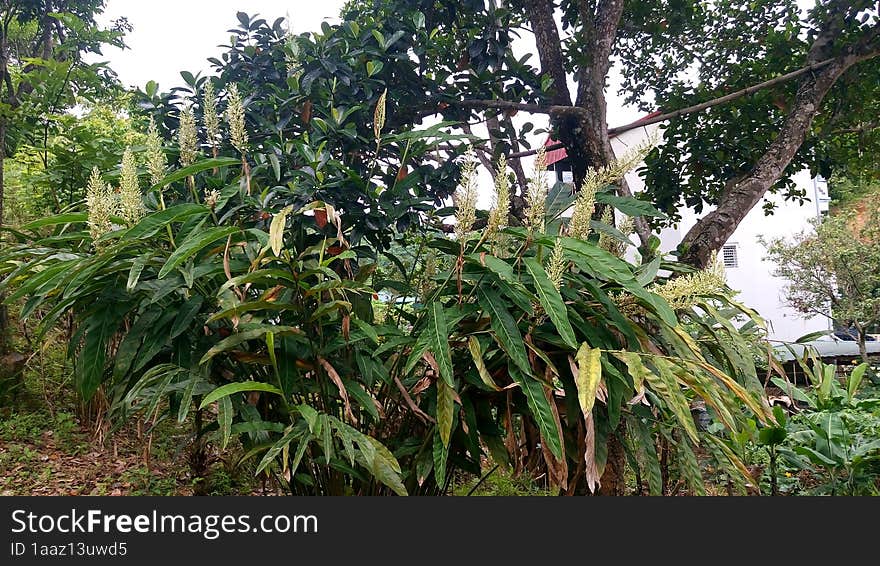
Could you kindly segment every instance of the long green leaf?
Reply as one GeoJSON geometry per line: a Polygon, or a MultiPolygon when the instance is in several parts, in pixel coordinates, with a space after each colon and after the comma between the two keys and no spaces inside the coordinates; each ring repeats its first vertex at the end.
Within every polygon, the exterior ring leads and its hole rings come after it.
{"type": "MultiPolygon", "coordinates": [[[[371,473],[381,482],[393,490],[397,495],[404,496],[409,495],[400,478],[401,469],[397,460],[387,448],[375,438],[364,435],[364,437],[370,444],[374,452],[371,464],[371,473]]],[[[359,442],[362,452],[364,451],[364,446],[363,442],[359,442]]]]}
{"type": "MultiPolygon", "coordinates": [[[[181,305],[169,332],[169,339],[172,340],[189,328],[190,328],[204,301],[203,295],[195,295],[181,305]]],[[[199,328],[202,326],[200,322],[197,327],[199,328]]]]}
{"type": "Polygon", "coordinates": [[[574,350],[578,347],[576,338],[568,317],[566,307],[559,292],[549,278],[545,270],[535,258],[525,258],[524,263],[534,281],[539,300],[544,310],[548,315],[565,343],[574,350]]]}
{"type": "Polygon", "coordinates": [[[229,396],[224,396],[219,399],[218,406],[218,422],[221,434],[221,449],[225,449],[231,437],[231,432],[233,416],[233,408],[231,400],[229,396]]]}
{"type": "Polygon", "coordinates": [[[137,223],[122,234],[121,240],[128,241],[142,239],[150,237],[154,235],[167,225],[173,222],[180,221],[197,214],[208,214],[211,210],[204,205],[193,203],[183,203],[151,214],[146,216],[137,223]]]}
{"type": "Polygon", "coordinates": [[[448,447],[443,443],[438,430],[433,434],[432,445],[432,460],[434,471],[435,480],[437,484],[441,489],[445,487],[446,475],[446,465],[449,451],[448,447]]]}
{"type": "Polygon", "coordinates": [[[200,404],[199,409],[203,409],[211,403],[225,397],[242,392],[258,391],[281,395],[283,393],[278,388],[270,384],[262,382],[247,381],[228,384],[215,389],[205,396],[200,404]]]}
{"type": "Polygon", "coordinates": [[[489,254],[473,254],[466,257],[469,261],[480,266],[484,266],[504,281],[520,290],[525,290],[519,278],[514,271],[512,266],[505,261],[489,254]]]}
{"type": "Polygon", "coordinates": [[[116,352],[113,376],[114,381],[119,381],[127,374],[141,346],[142,341],[150,332],[155,330],[155,323],[163,313],[157,308],[145,310],[134,322],[119,345],[116,352]]]}
{"type": "Polygon", "coordinates": [[[271,447],[269,449],[263,457],[257,467],[255,476],[261,472],[274,460],[276,456],[292,442],[301,432],[300,430],[292,429],[283,436],[271,447]]]}
{"type": "Polygon", "coordinates": [[[195,371],[191,371],[189,380],[184,390],[177,414],[178,423],[183,423],[188,415],[196,386],[201,379],[201,376],[195,371]]]}
{"type": "Polygon", "coordinates": [[[504,300],[493,290],[487,288],[479,287],[477,291],[479,303],[483,310],[490,316],[492,329],[498,342],[514,363],[524,374],[531,374],[531,369],[527,355],[524,341],[517,327],[516,321],[504,305],[504,300]]]}
{"type": "Polygon", "coordinates": [[[180,169],[170,174],[149,189],[153,190],[161,188],[175,182],[209,169],[238,165],[242,163],[240,159],[225,157],[206,159],[180,169]]]}
{"type": "Polygon", "coordinates": [[[152,251],[141,255],[134,259],[131,269],[130,269],[126,285],[126,289],[129,293],[133,291],[139,280],[141,274],[147,262],[151,259],[153,253],[152,251]]]}
{"type": "Polygon", "coordinates": [[[77,383],[80,395],[87,401],[95,394],[103,379],[109,341],[115,332],[120,320],[114,316],[110,308],[96,314],[89,325],[82,350],[77,359],[77,383]]]}
{"type": "Polygon", "coordinates": [[[848,401],[851,403],[861,383],[868,368],[868,364],[863,362],[853,369],[847,381],[847,391],[848,401]]]}
{"type": "Polygon", "coordinates": [[[558,217],[573,205],[577,195],[573,193],[571,185],[567,183],[558,182],[549,189],[545,204],[545,218],[548,223],[558,217]]]}
{"type": "Polygon", "coordinates": [[[279,212],[274,215],[270,224],[269,239],[269,246],[276,257],[279,256],[283,247],[283,239],[287,216],[294,209],[293,205],[288,205],[279,212]]]}
{"type": "Polygon", "coordinates": [[[443,306],[440,301],[434,301],[431,305],[431,312],[426,331],[428,332],[428,345],[429,349],[434,355],[437,362],[440,374],[440,378],[450,387],[454,387],[454,381],[451,354],[449,346],[449,334],[447,322],[443,306]]]}
{"type": "Polygon", "coordinates": [[[236,317],[248,312],[257,311],[267,311],[292,310],[298,308],[296,304],[271,301],[253,301],[236,305],[212,315],[207,320],[207,322],[212,322],[223,319],[236,317]]]}
{"type": "Polygon", "coordinates": [[[159,272],[158,277],[160,279],[164,278],[178,266],[204,248],[218,240],[239,231],[239,228],[234,226],[227,226],[225,227],[217,227],[209,229],[205,232],[197,233],[185,241],[179,244],[177,249],[171,254],[159,272]]]}
{"type": "Polygon", "coordinates": [[[277,335],[290,334],[302,334],[301,330],[297,328],[288,326],[260,325],[259,327],[253,328],[231,335],[217,343],[204,354],[199,363],[203,364],[218,354],[231,349],[240,344],[253,339],[260,338],[268,332],[273,332],[277,335]]]}
{"type": "Polygon", "coordinates": [[[637,450],[644,471],[643,475],[647,476],[649,489],[649,493],[654,496],[658,496],[662,495],[662,473],[660,464],[656,449],[654,437],[650,429],[649,425],[639,418],[632,418],[630,421],[630,430],[634,430],[638,437],[637,450]]]}
{"type": "Polygon", "coordinates": [[[562,441],[550,406],[544,391],[545,385],[529,375],[522,375],[516,367],[510,365],[509,370],[512,379],[519,384],[525,395],[531,413],[537,424],[543,440],[554,456],[558,459],[563,458],[562,441]]]}
{"type": "Polygon", "coordinates": [[[21,226],[21,230],[25,230],[32,231],[38,228],[62,224],[86,222],[88,221],[88,213],[66,213],[51,216],[33,221],[21,226]]]}
{"type": "Polygon", "coordinates": [[[680,473],[685,479],[692,491],[697,495],[705,495],[705,486],[703,480],[701,471],[695,454],[690,445],[686,440],[680,440],[676,447],[677,460],[680,473]]]}
{"type": "Polygon", "coordinates": [[[631,197],[618,196],[607,192],[599,192],[596,196],[596,202],[605,204],[609,204],[629,216],[645,216],[661,218],[666,218],[666,214],[660,211],[649,202],[631,197]]]}

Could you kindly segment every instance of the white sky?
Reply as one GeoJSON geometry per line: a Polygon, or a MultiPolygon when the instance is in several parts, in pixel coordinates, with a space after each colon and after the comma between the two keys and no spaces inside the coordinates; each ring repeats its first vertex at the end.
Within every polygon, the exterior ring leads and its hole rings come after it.
{"type": "MultiPolygon", "coordinates": [[[[161,92],[183,84],[179,71],[212,73],[207,57],[218,57],[225,50],[218,45],[229,44],[230,34],[226,31],[238,26],[237,11],[243,11],[253,16],[257,14],[271,23],[278,17],[288,17],[292,31],[298,33],[320,29],[321,22],[336,23],[344,0],[107,0],[106,9],[98,22],[106,25],[120,17],[126,17],[134,29],[124,37],[128,49],[105,48],[103,58],[117,74],[123,85],[143,89],[148,81],[155,80],[161,92]]],[[[609,78],[608,99],[608,121],[611,126],[626,124],[639,118],[644,114],[633,107],[625,107],[616,93],[619,86],[618,76],[613,70],[609,78]]],[[[479,206],[488,208],[491,194],[491,176],[480,167],[480,183],[479,206]]],[[[546,128],[549,120],[543,115],[528,115],[521,112],[513,120],[518,126],[530,120],[538,128],[546,128]]],[[[518,52],[534,48],[531,37],[527,35],[515,43],[518,52]]],[[[544,142],[546,134],[530,134],[528,139],[534,148],[544,142]]],[[[525,158],[523,163],[528,176],[533,158],[525,158]]],[[[485,128],[479,127],[474,129],[477,135],[486,135],[485,128]]],[[[531,62],[538,64],[535,55],[531,62]]]]}
{"type": "MultiPolygon", "coordinates": [[[[161,91],[182,85],[179,71],[210,73],[210,65],[205,59],[218,56],[224,50],[218,46],[230,42],[227,30],[238,26],[236,12],[244,11],[252,16],[257,13],[271,23],[278,17],[289,17],[292,30],[297,33],[319,29],[320,23],[325,20],[332,24],[337,21],[344,0],[108,0],[105,12],[99,20],[105,24],[121,16],[125,16],[135,29],[124,38],[129,49],[106,48],[104,54],[124,85],[142,88],[150,80],[158,81],[161,91]]],[[[612,71],[608,93],[608,110],[609,122],[612,126],[630,122],[642,115],[637,109],[623,106],[616,94],[617,82],[612,71]]],[[[536,124],[546,124],[546,119],[536,115],[533,120],[536,124]]]]}
{"type": "Polygon", "coordinates": [[[175,0],[107,0],[105,12],[98,21],[105,24],[119,17],[126,17],[135,29],[124,37],[129,49],[123,50],[112,48],[105,49],[104,55],[124,85],[143,88],[148,80],[158,81],[161,91],[183,84],[179,71],[210,71],[209,57],[218,57],[224,50],[217,46],[229,43],[230,34],[226,31],[239,26],[236,12],[243,11],[252,16],[258,14],[271,24],[276,18],[290,16],[291,30],[296,33],[318,29],[324,19],[334,23],[343,4],[343,0],[175,0]]]}

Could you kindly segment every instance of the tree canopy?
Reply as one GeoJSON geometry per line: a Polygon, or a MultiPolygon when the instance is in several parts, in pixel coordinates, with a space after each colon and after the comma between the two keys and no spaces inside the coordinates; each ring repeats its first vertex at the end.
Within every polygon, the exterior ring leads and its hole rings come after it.
{"type": "MultiPolygon", "coordinates": [[[[49,142],[59,131],[58,122],[64,112],[78,102],[102,98],[114,85],[115,75],[102,63],[86,63],[83,56],[87,53],[99,53],[104,44],[122,45],[121,38],[129,24],[121,19],[110,29],[100,29],[93,18],[103,10],[104,0],[3,0],[0,4],[0,229],[4,224],[4,162],[22,143],[39,149],[44,171],[49,166],[49,142]]],[[[6,317],[4,307],[0,306],[0,353],[6,342],[6,317]]]]}
{"type": "MultiPolygon", "coordinates": [[[[862,64],[880,53],[876,4],[868,1],[824,0],[804,11],[792,0],[737,2],[656,1],[652,2],[537,0],[441,3],[362,0],[350,3],[343,15],[352,22],[374,17],[385,32],[413,37],[413,51],[425,97],[417,109],[438,113],[450,121],[485,121],[490,127],[489,151],[496,155],[516,150],[522,137],[508,117],[518,111],[549,114],[554,138],[561,141],[572,160],[576,182],[580,184],[587,168],[605,165],[612,159],[606,109],[606,83],[612,62],[621,68],[625,98],[645,109],[664,112],[653,121],[666,121],[663,143],[648,159],[645,196],[675,219],[679,207],[718,207],[691,230],[680,249],[684,260],[703,266],[768,190],[783,190],[789,198],[802,198],[787,176],[805,166],[828,177],[835,172],[876,171],[876,160],[853,160],[853,150],[869,154],[876,144],[877,65],[862,64]],[[535,44],[534,53],[514,56],[514,39],[519,36],[525,45],[535,44]]],[[[650,236],[646,222],[635,225],[645,245],[650,236]]]]}
{"type": "Polygon", "coordinates": [[[830,316],[837,326],[857,336],[863,358],[868,361],[865,346],[866,334],[880,323],[880,208],[874,198],[878,189],[875,184],[874,192],[854,202],[816,226],[815,232],[796,235],[792,241],[781,238],[768,243],[769,257],[778,265],[777,274],[787,280],[786,299],[794,308],[808,316],[830,316]]]}

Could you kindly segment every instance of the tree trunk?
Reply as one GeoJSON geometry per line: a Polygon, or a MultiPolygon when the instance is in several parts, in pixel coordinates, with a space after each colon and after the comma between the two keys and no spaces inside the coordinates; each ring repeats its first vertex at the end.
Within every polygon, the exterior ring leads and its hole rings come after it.
{"type": "MultiPolygon", "coordinates": [[[[4,196],[5,181],[4,172],[6,153],[6,138],[7,120],[5,116],[0,115],[0,229],[4,226],[4,196]]],[[[6,354],[10,345],[9,332],[8,310],[5,304],[5,296],[0,292],[0,355],[6,354]]],[[[0,40],[0,93],[4,88],[11,89],[8,73],[8,45],[4,28],[0,40]]],[[[6,103],[13,95],[10,90],[6,96],[0,99],[6,103]]],[[[0,232],[0,244],[5,238],[4,234],[0,232]]]]}
{"type": "MultiPolygon", "coordinates": [[[[582,67],[578,79],[577,106],[586,112],[550,112],[551,122],[558,132],[559,139],[565,146],[572,168],[575,186],[580,186],[589,168],[605,166],[615,160],[608,133],[605,82],[610,65],[610,57],[623,9],[623,0],[599,0],[594,14],[582,3],[581,23],[587,39],[584,53],[590,60],[582,67]]],[[[551,100],[554,105],[571,107],[571,96],[568,88],[560,39],[554,16],[555,3],[550,0],[528,0],[527,5],[543,73],[553,77],[554,93],[551,100]]],[[[625,475],[626,459],[621,438],[626,432],[622,426],[608,438],[608,460],[601,480],[600,494],[619,495],[625,492],[625,475]]],[[[650,233],[643,221],[637,228],[644,245],[650,233]]],[[[629,193],[624,181],[622,192],[629,193]]]]}
{"type": "MultiPolygon", "coordinates": [[[[0,229],[4,224],[4,184],[5,182],[4,171],[6,152],[6,119],[0,116],[0,229]]],[[[0,291],[0,355],[7,354],[11,342],[9,329],[8,310],[5,301],[5,295],[0,291]]],[[[5,236],[0,230],[0,244],[4,240],[5,236]]]]}
{"type": "Polygon", "coordinates": [[[605,496],[619,496],[626,495],[626,482],[625,478],[626,464],[626,457],[622,439],[626,432],[625,426],[622,423],[615,432],[608,437],[607,444],[607,459],[605,469],[601,477],[601,483],[598,494],[605,496]]]}
{"type": "Polygon", "coordinates": [[[777,182],[803,143],[827,93],[836,80],[858,60],[854,57],[845,57],[829,64],[815,75],[801,81],[794,104],[779,133],[746,177],[729,181],[721,197],[719,206],[699,221],[688,232],[680,244],[681,260],[697,267],[706,267],[713,253],[724,245],[751,209],[759,202],[770,187],[777,182]]]}
{"type": "Polygon", "coordinates": [[[862,326],[858,322],[854,322],[854,325],[858,334],[858,344],[860,356],[863,362],[867,364],[870,369],[870,361],[868,357],[867,349],[866,344],[866,335],[864,330],[862,326]]]}
{"type": "Polygon", "coordinates": [[[808,135],[814,118],[818,114],[825,96],[840,76],[856,63],[876,57],[878,53],[878,30],[876,26],[853,45],[844,48],[838,45],[852,4],[851,0],[832,0],[825,5],[829,16],[811,44],[806,63],[812,66],[831,60],[819,70],[801,76],[795,99],[779,133],[749,173],[743,177],[729,180],[722,194],[718,207],[699,221],[685,236],[679,247],[681,260],[697,267],[705,267],[714,252],[723,246],[747,214],[761,199],[769,188],[778,181],[808,135]]]}

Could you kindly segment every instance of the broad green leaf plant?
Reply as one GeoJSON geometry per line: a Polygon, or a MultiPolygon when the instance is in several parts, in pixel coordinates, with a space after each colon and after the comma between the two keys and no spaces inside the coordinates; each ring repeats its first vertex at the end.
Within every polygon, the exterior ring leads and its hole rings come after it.
{"type": "Polygon", "coordinates": [[[25,303],[21,316],[39,316],[41,333],[69,314],[77,323],[68,351],[76,361],[76,389],[85,401],[102,392],[117,423],[136,416],[193,423],[193,451],[234,450],[238,458],[297,494],[443,494],[459,472],[480,474],[485,456],[520,473],[545,473],[551,489],[570,494],[609,490],[605,469],[631,462],[655,494],[664,493],[662,463],[672,464],[694,493],[704,492],[699,457],[709,454],[744,483],[750,477],[728,439],[748,418],[773,421],[746,344],[728,318],[737,315],[761,324],[754,312],[733,302],[717,271],[692,271],[656,255],[633,262],[625,214],[661,215],[650,205],[614,195],[609,187],[628,167],[609,167],[592,175],[574,194],[568,185],[549,186],[540,156],[529,185],[525,223],[512,226],[502,181],[487,226],[477,231],[475,165],[455,162],[466,146],[440,126],[395,128],[393,75],[394,61],[362,67],[336,53],[339,43],[364,40],[377,61],[398,48],[393,40],[347,24],[279,43],[282,29],[240,15],[242,28],[218,79],[183,76],[192,89],[188,100],[146,92],[156,124],[141,156],[126,155],[119,189],[105,185],[110,176],[95,171],[86,204],[10,231],[18,243],[0,253],[0,290],[25,303]],[[421,269],[422,281],[388,252],[389,242],[417,230],[437,269],[421,269]],[[402,290],[412,301],[382,307],[391,314],[374,315],[380,286],[402,290]],[[690,409],[697,401],[706,405],[721,429],[710,433],[696,425],[690,409]],[[262,67],[273,85],[244,83],[247,65],[262,67]],[[426,157],[440,144],[458,144],[454,154],[440,164],[426,157]],[[383,253],[399,270],[373,277],[383,253]],[[344,108],[337,100],[344,95],[370,101],[344,108]]]}

